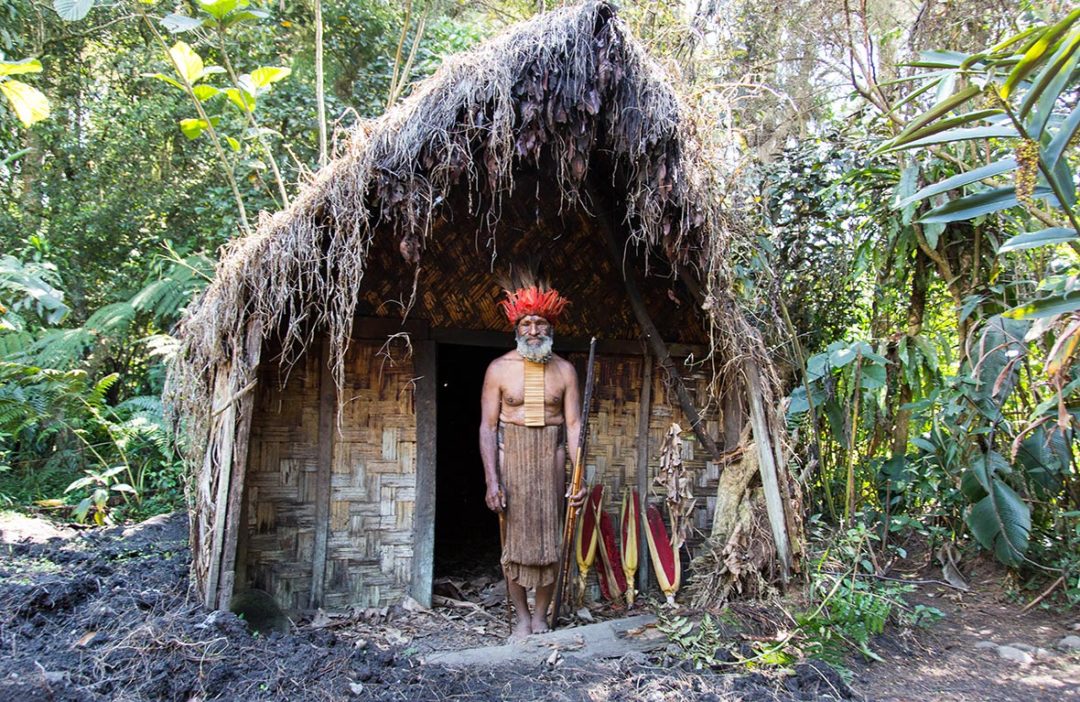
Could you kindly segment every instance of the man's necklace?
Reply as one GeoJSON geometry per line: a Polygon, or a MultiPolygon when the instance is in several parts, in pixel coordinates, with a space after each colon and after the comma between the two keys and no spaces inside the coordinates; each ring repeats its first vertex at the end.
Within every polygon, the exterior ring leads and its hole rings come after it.
{"type": "Polygon", "coordinates": [[[528,427],[545,427],[545,372],[546,364],[523,359],[524,363],[524,424],[528,427]]]}

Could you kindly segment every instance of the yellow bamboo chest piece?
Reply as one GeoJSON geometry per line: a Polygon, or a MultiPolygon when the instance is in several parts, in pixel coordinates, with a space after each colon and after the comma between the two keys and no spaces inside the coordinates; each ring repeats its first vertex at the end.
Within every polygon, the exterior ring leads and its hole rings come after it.
{"type": "Polygon", "coordinates": [[[545,427],[545,374],[546,364],[524,359],[524,424],[528,427],[545,427]]]}

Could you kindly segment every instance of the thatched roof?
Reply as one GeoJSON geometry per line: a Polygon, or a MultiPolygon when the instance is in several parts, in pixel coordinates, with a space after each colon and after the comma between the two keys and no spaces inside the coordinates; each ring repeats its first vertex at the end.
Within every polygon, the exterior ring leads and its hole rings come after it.
{"type": "Polygon", "coordinates": [[[744,343],[753,334],[728,297],[724,220],[711,190],[708,164],[700,154],[693,125],[667,74],[646,54],[608,2],[589,2],[545,14],[511,29],[467,53],[450,58],[407,99],[380,118],[359,127],[338,156],[306,185],[286,210],[261,217],[256,233],[232,242],[225,251],[213,281],[177,330],[183,347],[169,379],[176,411],[185,420],[198,457],[210,417],[213,375],[226,367],[240,379],[253,377],[242,350],[249,334],[280,337],[283,363],[293,362],[317,328],[329,335],[336,378],[341,383],[342,359],[376,243],[391,240],[400,252],[398,266],[409,272],[422,265],[438,223],[450,207],[466,207],[497,242],[500,216],[508,199],[533,195],[515,188],[523,168],[542,168],[557,189],[561,208],[587,211],[596,204],[583,197],[587,183],[598,183],[611,192],[622,237],[643,251],[663,252],[667,261],[692,266],[703,291],[707,333],[724,363],[741,354],[762,354],[760,342],[744,343]]]}

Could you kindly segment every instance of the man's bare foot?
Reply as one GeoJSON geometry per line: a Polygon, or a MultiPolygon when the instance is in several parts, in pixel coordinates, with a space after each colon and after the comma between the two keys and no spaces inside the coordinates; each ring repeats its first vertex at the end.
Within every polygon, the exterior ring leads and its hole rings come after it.
{"type": "Polygon", "coordinates": [[[528,618],[524,619],[519,619],[515,624],[508,640],[509,643],[515,643],[523,641],[533,632],[532,624],[528,618]]]}
{"type": "Polygon", "coordinates": [[[544,617],[537,618],[533,616],[531,623],[531,633],[538,634],[546,633],[550,630],[544,617]]]}

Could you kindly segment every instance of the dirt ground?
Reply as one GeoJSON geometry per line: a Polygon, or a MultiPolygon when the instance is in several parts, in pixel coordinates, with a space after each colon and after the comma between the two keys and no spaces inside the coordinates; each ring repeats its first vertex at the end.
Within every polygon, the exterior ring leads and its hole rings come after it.
{"type": "MultiPolygon", "coordinates": [[[[946,615],[935,625],[912,636],[889,631],[875,642],[875,649],[887,659],[885,665],[853,659],[853,686],[869,698],[885,702],[913,700],[1029,702],[1048,700],[1080,700],[1080,654],[1063,651],[1057,646],[1065,637],[1080,635],[1080,612],[1054,606],[1054,597],[1047,597],[1046,604],[1022,611],[1035,596],[1027,593],[1019,597],[1003,586],[1007,576],[1000,566],[983,556],[963,568],[972,591],[964,593],[937,583],[926,584],[907,597],[909,603],[936,607],[946,615]],[[1010,659],[998,651],[1004,646],[1029,654],[1010,659]]],[[[910,575],[941,578],[941,569],[928,567],[910,575]]]]}
{"type": "Polygon", "coordinates": [[[501,699],[703,701],[738,700],[1037,700],[1077,699],[1080,692],[1080,659],[1053,648],[1080,616],[1036,609],[1018,618],[1019,607],[1002,601],[989,573],[974,573],[975,593],[958,596],[946,588],[926,586],[916,596],[946,612],[946,618],[918,637],[891,631],[873,644],[885,663],[851,662],[852,688],[830,667],[814,660],[779,669],[749,671],[742,666],[694,671],[662,651],[585,664],[552,658],[530,664],[459,671],[421,663],[428,652],[498,644],[507,631],[497,581],[440,581],[434,610],[409,605],[299,621],[290,633],[252,634],[243,620],[230,613],[209,613],[189,597],[186,516],[159,517],[131,528],[75,531],[4,513],[0,523],[0,700],[291,700],[404,700],[501,699]],[[1015,643],[1031,645],[1034,661],[1025,666],[999,657],[995,644],[1015,643]]]}

